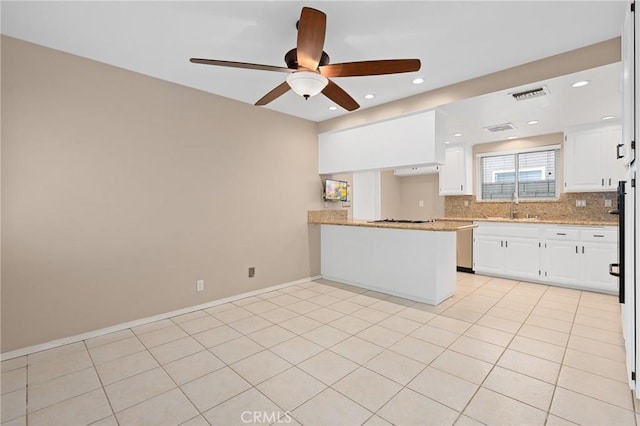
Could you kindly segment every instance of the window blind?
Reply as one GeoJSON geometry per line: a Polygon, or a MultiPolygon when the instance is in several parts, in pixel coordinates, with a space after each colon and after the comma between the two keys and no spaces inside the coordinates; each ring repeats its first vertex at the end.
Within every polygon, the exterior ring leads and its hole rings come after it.
{"type": "Polygon", "coordinates": [[[482,200],[511,200],[515,190],[519,199],[544,198],[557,198],[556,178],[557,166],[559,159],[559,149],[546,150],[481,157],[479,162],[481,185],[480,191],[482,200]]]}

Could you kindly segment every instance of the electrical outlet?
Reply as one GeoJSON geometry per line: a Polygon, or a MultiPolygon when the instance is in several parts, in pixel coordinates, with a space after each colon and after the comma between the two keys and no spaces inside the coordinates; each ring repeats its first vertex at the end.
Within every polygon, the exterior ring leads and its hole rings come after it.
{"type": "Polygon", "coordinates": [[[464,201],[464,206],[467,207],[469,206],[469,201],[467,200],[464,201]]]}
{"type": "Polygon", "coordinates": [[[610,199],[605,199],[604,202],[604,206],[606,207],[610,207],[608,208],[612,207],[612,200],[610,199]]]}
{"type": "Polygon", "coordinates": [[[248,277],[251,278],[255,276],[255,267],[249,267],[248,270],[248,277]]]}
{"type": "Polygon", "coordinates": [[[197,280],[196,283],[196,291],[203,291],[204,289],[204,280],[197,280]]]}
{"type": "Polygon", "coordinates": [[[576,200],[576,207],[586,207],[587,203],[586,204],[586,200],[576,200]]]}
{"type": "Polygon", "coordinates": [[[424,202],[423,200],[419,200],[419,204],[418,202],[419,207],[424,207],[424,202]]]}

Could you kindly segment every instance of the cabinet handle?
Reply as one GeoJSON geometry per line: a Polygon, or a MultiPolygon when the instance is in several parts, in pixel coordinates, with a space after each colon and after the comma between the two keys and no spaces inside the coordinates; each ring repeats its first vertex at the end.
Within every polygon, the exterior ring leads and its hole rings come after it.
{"type": "Polygon", "coordinates": [[[612,182],[612,180],[613,179],[609,178],[608,183],[609,186],[611,186],[612,182]]]}
{"type": "Polygon", "coordinates": [[[597,237],[604,238],[604,235],[597,234],[593,234],[593,237],[597,237]]]}
{"type": "Polygon", "coordinates": [[[585,252],[585,249],[583,245],[582,247],[582,254],[586,253],[585,252]]]}
{"type": "Polygon", "coordinates": [[[504,244],[503,246],[504,242],[502,240],[501,243],[501,247],[504,247],[504,244]]]}
{"type": "Polygon", "coordinates": [[[566,233],[556,233],[556,235],[565,236],[566,236],[566,233]]]}
{"type": "Polygon", "coordinates": [[[463,185],[461,185],[461,191],[463,191],[463,185]]]}
{"type": "Polygon", "coordinates": [[[508,248],[508,241],[505,241],[505,248],[508,248]]]}
{"type": "Polygon", "coordinates": [[[578,253],[578,246],[575,246],[576,252],[577,255],[578,253]]]}
{"type": "Polygon", "coordinates": [[[623,155],[620,154],[620,148],[624,146],[624,144],[617,144],[616,149],[616,159],[620,159],[623,158],[623,155]]]}
{"type": "Polygon", "coordinates": [[[603,177],[602,180],[602,186],[604,186],[605,179],[603,177]]]}

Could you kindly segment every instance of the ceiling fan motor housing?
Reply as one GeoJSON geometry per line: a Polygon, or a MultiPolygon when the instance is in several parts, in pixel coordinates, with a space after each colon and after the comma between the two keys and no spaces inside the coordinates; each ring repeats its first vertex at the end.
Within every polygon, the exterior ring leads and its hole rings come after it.
{"type": "MultiPolygon", "coordinates": [[[[297,48],[293,48],[285,54],[284,60],[286,64],[289,69],[298,69],[299,67],[297,60],[297,48]]],[[[329,55],[323,51],[319,62],[319,66],[323,66],[329,64],[330,60],[329,55]]]]}

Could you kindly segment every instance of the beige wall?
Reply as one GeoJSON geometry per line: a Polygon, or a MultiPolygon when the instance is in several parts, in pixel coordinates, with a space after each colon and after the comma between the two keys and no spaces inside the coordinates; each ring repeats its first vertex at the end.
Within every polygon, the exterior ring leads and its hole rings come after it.
{"type": "Polygon", "coordinates": [[[394,218],[398,219],[403,218],[401,214],[402,208],[402,203],[400,191],[400,179],[396,176],[394,174],[393,170],[383,170],[381,173],[380,204],[381,202],[381,218],[394,218]]]}
{"type": "Polygon", "coordinates": [[[395,176],[392,170],[381,172],[381,213],[382,218],[421,220],[444,216],[445,209],[444,207],[445,197],[439,195],[439,179],[438,174],[411,176],[395,176]],[[418,206],[422,199],[423,207],[418,206]]]}
{"type": "Polygon", "coordinates": [[[8,351],[245,292],[319,274],[319,241],[317,229],[307,225],[307,211],[320,208],[316,124],[10,38],[2,37],[2,306],[2,352],[8,351]],[[195,292],[195,280],[205,279],[205,292],[195,292]],[[247,267],[256,266],[256,278],[247,278],[247,267]]]}
{"type": "Polygon", "coordinates": [[[445,197],[439,195],[439,178],[438,173],[434,174],[400,177],[401,211],[400,215],[403,219],[420,220],[424,220],[444,216],[444,201],[445,197]],[[419,207],[419,200],[424,201],[424,207],[419,207]]]}

